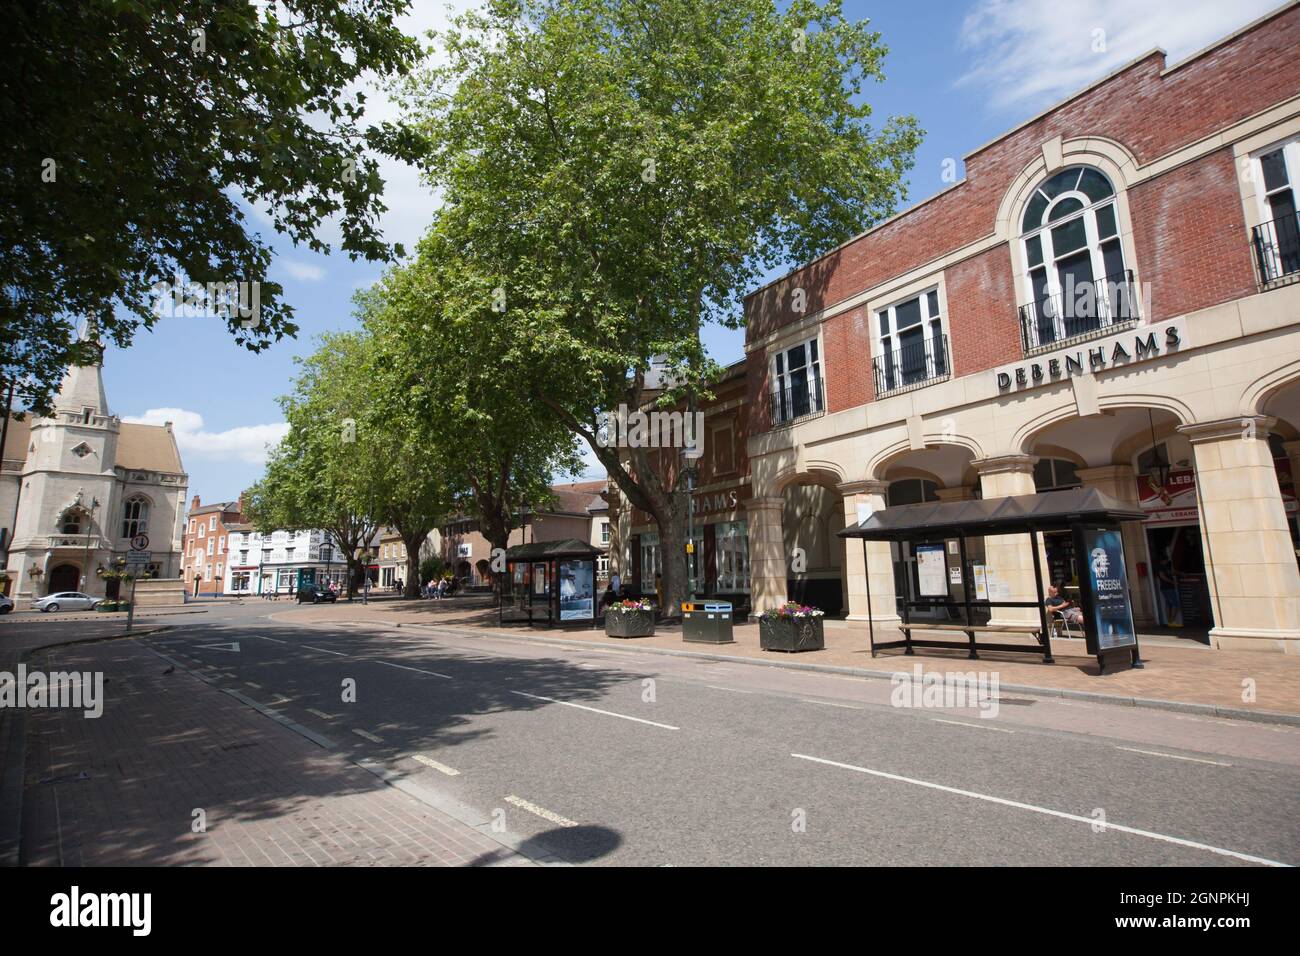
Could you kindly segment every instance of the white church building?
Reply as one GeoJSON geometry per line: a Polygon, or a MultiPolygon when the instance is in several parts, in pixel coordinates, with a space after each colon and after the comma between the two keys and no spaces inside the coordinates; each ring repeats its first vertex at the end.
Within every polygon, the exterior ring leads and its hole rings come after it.
{"type": "Polygon", "coordinates": [[[99,577],[132,549],[133,537],[149,552],[151,579],[179,578],[181,571],[181,534],[188,481],[170,422],[162,426],[125,423],[109,411],[99,364],[69,369],[55,401],[53,417],[10,417],[5,430],[0,478],[0,543],[4,547],[7,594],[19,601],[63,591],[81,591],[96,596],[114,596],[116,582],[99,577]]]}

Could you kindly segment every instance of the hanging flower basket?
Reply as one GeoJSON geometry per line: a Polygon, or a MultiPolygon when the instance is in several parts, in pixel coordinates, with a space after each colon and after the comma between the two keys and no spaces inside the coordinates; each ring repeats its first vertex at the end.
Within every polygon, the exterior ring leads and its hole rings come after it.
{"type": "Polygon", "coordinates": [[[796,602],[789,602],[779,607],[762,612],[759,620],[761,649],[788,652],[798,652],[824,649],[823,612],[816,608],[800,605],[796,602]]]}
{"type": "Polygon", "coordinates": [[[625,600],[611,605],[606,609],[605,620],[605,633],[610,637],[629,638],[655,635],[655,609],[653,603],[645,600],[625,600]]]}

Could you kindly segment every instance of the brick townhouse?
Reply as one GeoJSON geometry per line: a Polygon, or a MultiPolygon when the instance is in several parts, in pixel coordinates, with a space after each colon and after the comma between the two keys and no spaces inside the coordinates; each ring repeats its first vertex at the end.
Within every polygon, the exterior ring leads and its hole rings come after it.
{"type": "MultiPolygon", "coordinates": [[[[1137,623],[1200,630],[1214,646],[1300,651],[1300,581],[1294,473],[1300,466],[1300,281],[1296,196],[1300,181],[1300,7],[1292,3],[1176,64],[1154,50],[966,155],[963,180],[746,297],[747,476],[729,519],[746,530],[747,582],[756,611],[795,596],[865,621],[867,568],[873,595],[898,594],[916,571],[910,551],[883,543],[846,547],[835,533],[878,510],[910,503],[1022,495],[1089,484],[1147,515],[1122,531],[1131,599],[1137,623]]],[[[979,557],[1020,600],[1033,598],[1032,553],[1026,542],[989,538],[979,557]]],[[[653,558],[649,527],[632,515],[625,565],[643,585],[653,558]]],[[[1073,587],[1069,537],[1047,536],[1042,551],[1055,581],[1073,587]]],[[[896,607],[877,598],[872,611],[881,624],[897,620],[896,607]]]]}
{"type": "Polygon", "coordinates": [[[195,596],[225,594],[227,571],[235,549],[231,541],[231,535],[239,535],[249,528],[243,513],[243,499],[202,505],[200,495],[193,495],[183,532],[183,576],[188,594],[195,596]]]}

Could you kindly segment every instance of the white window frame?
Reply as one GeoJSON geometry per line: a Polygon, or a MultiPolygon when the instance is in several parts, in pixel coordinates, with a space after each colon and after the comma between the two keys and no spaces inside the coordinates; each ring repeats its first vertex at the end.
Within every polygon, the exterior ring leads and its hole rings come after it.
{"type": "MultiPolygon", "coordinates": [[[[881,394],[889,394],[916,384],[940,380],[951,376],[951,361],[943,346],[948,330],[944,297],[939,284],[933,284],[921,290],[911,293],[875,310],[872,328],[874,349],[881,363],[881,394]],[[898,308],[918,300],[925,360],[924,374],[913,382],[903,382],[901,368],[894,365],[894,382],[891,386],[889,369],[893,361],[893,353],[899,350],[898,339],[901,333],[897,326],[898,308]],[[940,339],[935,341],[936,331],[940,339]]],[[[908,326],[905,332],[917,326],[908,326]]]]}
{"type": "Polygon", "coordinates": [[[824,352],[819,334],[785,346],[771,354],[770,371],[775,386],[773,390],[774,424],[782,424],[800,418],[823,412],[825,408],[825,391],[823,373],[824,352]],[[803,353],[804,363],[799,369],[810,369],[806,385],[808,405],[808,411],[798,415],[794,414],[793,388],[790,384],[789,355],[797,350],[803,353]]]}
{"type": "MultiPolygon", "coordinates": [[[[1272,235],[1276,240],[1275,217],[1268,199],[1283,189],[1290,189],[1294,206],[1300,216],[1300,136],[1295,136],[1271,144],[1251,153],[1251,167],[1255,180],[1255,196],[1259,227],[1268,227],[1272,235]],[[1288,184],[1271,192],[1267,190],[1262,163],[1263,157],[1281,150],[1288,184]]],[[[1270,281],[1288,274],[1284,269],[1277,242],[1269,242],[1264,252],[1268,259],[1266,280],[1270,281]]],[[[1264,265],[1256,261],[1257,267],[1264,265]]]]}
{"type": "MultiPolygon", "coordinates": [[[[1035,292],[1034,272],[1042,268],[1046,278],[1046,292],[1043,301],[1064,303],[1065,290],[1060,280],[1060,261],[1087,249],[1094,283],[1112,278],[1106,267],[1102,244],[1114,242],[1118,248],[1122,271],[1132,271],[1124,242],[1118,189],[1113,178],[1095,165],[1088,163],[1077,163],[1043,177],[1020,205],[1015,223],[1019,234],[1019,246],[1023,267],[1022,277],[1029,302],[1034,305],[1036,318],[1038,297],[1035,292]],[[1066,171],[1078,169],[1080,178],[1075,189],[1066,190],[1051,199],[1043,209],[1038,224],[1025,232],[1023,221],[1026,208],[1047,182],[1066,171]],[[1052,231],[1077,219],[1083,219],[1085,245],[1058,255],[1053,247],[1052,231]],[[1085,170],[1092,170],[1106,179],[1111,189],[1110,195],[1095,202],[1077,187],[1085,170]],[[1115,234],[1100,240],[1097,213],[1108,205],[1112,207],[1115,226],[1115,234]],[[1080,200],[1083,207],[1055,221],[1049,221],[1052,210],[1068,199],[1080,200]],[[1030,254],[1030,242],[1039,239],[1042,256],[1041,264],[1034,265],[1030,254]]],[[[1116,322],[1108,297],[1094,296],[1098,324],[1101,329],[1116,322]]],[[[1070,333],[1065,324],[1066,318],[1062,313],[1051,316],[1055,338],[1052,344],[1074,338],[1078,333],[1070,333]]],[[[1031,348],[1039,344],[1037,325],[1035,321],[1031,348]]]]}
{"type": "Polygon", "coordinates": [[[214,552],[215,543],[216,539],[209,537],[207,540],[207,547],[206,552],[209,557],[213,556],[214,552]]]}
{"type": "Polygon", "coordinates": [[[209,532],[216,532],[217,519],[217,515],[212,515],[209,520],[209,532]]]}

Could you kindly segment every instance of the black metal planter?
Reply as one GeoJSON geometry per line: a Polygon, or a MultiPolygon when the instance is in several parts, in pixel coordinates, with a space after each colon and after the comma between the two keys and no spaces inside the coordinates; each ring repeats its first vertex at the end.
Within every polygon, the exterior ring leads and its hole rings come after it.
{"type": "Polygon", "coordinates": [[[789,652],[798,652],[824,649],[824,636],[823,621],[822,617],[779,619],[761,617],[760,622],[760,649],[789,652]]]}
{"type": "Polygon", "coordinates": [[[605,633],[610,637],[629,638],[651,636],[655,634],[655,610],[616,611],[608,610],[605,617],[605,633]]]}

